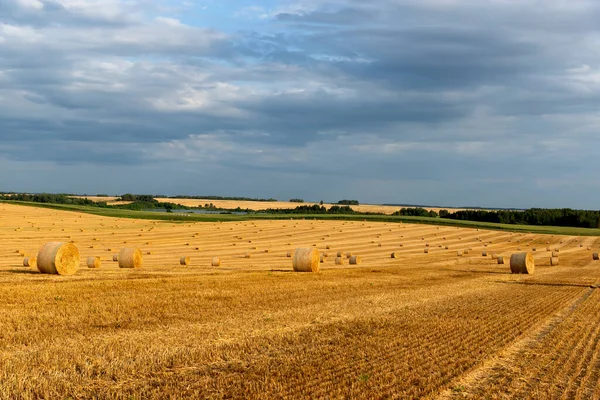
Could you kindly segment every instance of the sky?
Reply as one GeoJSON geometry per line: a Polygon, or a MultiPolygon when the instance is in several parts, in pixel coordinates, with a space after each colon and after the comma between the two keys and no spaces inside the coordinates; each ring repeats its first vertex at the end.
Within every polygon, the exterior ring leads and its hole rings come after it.
{"type": "Polygon", "coordinates": [[[178,195],[219,195],[335,202],[341,199],[356,199],[361,202],[452,206],[600,208],[600,129],[600,2],[589,0],[266,0],[0,0],[0,191],[106,194],[139,193],[178,195]]]}

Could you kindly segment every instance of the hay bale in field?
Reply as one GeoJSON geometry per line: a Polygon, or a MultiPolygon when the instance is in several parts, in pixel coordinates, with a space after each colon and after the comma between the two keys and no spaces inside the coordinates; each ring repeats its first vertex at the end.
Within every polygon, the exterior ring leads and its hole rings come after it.
{"type": "Polygon", "coordinates": [[[342,257],[336,257],[335,260],[335,265],[344,265],[345,259],[342,257]]]}
{"type": "Polygon", "coordinates": [[[597,253],[593,253],[593,260],[600,260],[599,254],[597,253]]]}
{"type": "Polygon", "coordinates": [[[118,260],[118,255],[116,254],[112,256],[114,257],[112,258],[113,262],[117,262],[118,260]]]}
{"type": "Polygon", "coordinates": [[[37,258],[35,257],[25,257],[23,260],[23,266],[27,267],[31,267],[36,268],[37,266],[37,258]]]}
{"type": "Polygon", "coordinates": [[[218,257],[213,257],[211,261],[211,266],[215,267],[219,267],[221,264],[221,259],[218,257]]]}
{"type": "Polygon", "coordinates": [[[463,251],[459,250],[457,252],[457,256],[462,257],[463,255],[463,251]]]}
{"type": "Polygon", "coordinates": [[[519,273],[524,274],[533,274],[535,269],[535,263],[534,258],[532,254],[527,252],[520,253],[515,253],[511,255],[510,262],[510,269],[513,274],[519,273]]]}
{"type": "Polygon", "coordinates": [[[498,258],[497,257],[497,253],[493,252],[491,254],[491,258],[494,259],[498,258]]]}
{"type": "Polygon", "coordinates": [[[429,248],[425,248],[424,251],[425,254],[428,254],[429,252],[429,248]]]}
{"type": "Polygon", "coordinates": [[[559,252],[555,251],[553,251],[551,255],[551,257],[557,257],[559,256],[559,252]]]}
{"type": "Polygon", "coordinates": [[[465,249],[464,252],[465,255],[468,255],[470,251],[469,249],[465,249]]]}
{"type": "Polygon", "coordinates": [[[337,257],[343,257],[344,256],[343,253],[344,252],[338,251],[337,253],[337,257]]]}
{"type": "Polygon", "coordinates": [[[330,245],[326,245],[326,249],[331,249],[331,246],[330,245]]]}
{"type": "Polygon", "coordinates": [[[321,255],[320,256],[320,262],[322,263],[326,262],[327,258],[327,256],[323,254],[321,255]]]}
{"type": "Polygon", "coordinates": [[[101,266],[101,261],[100,257],[88,257],[86,263],[88,268],[100,268],[101,266]]]}
{"type": "Polygon", "coordinates": [[[353,256],[353,253],[351,252],[346,252],[346,258],[348,259],[353,256]]]}
{"type": "Polygon", "coordinates": [[[505,264],[504,256],[498,256],[497,259],[497,263],[500,264],[505,264]]]}
{"type": "Polygon", "coordinates": [[[397,252],[392,252],[391,254],[391,258],[399,258],[399,253],[397,252]]]}
{"type": "Polygon", "coordinates": [[[361,264],[361,257],[356,255],[350,257],[349,262],[352,265],[357,265],[361,264]]]}
{"type": "Polygon", "coordinates": [[[559,265],[559,258],[557,257],[551,257],[550,260],[550,264],[551,266],[555,266],[559,265]]]}
{"type": "Polygon", "coordinates": [[[143,256],[142,251],[138,248],[124,248],[119,252],[118,258],[119,268],[141,268],[143,264],[143,256]]]}
{"type": "Polygon", "coordinates": [[[184,265],[185,266],[189,265],[191,260],[189,256],[181,256],[180,259],[180,265],[184,265]]]}
{"type": "Polygon", "coordinates": [[[286,257],[290,258],[291,256],[292,258],[292,254],[291,251],[289,251],[286,253],[286,257]]]}
{"type": "Polygon", "coordinates": [[[550,247],[548,247],[547,246],[546,251],[551,251],[550,247]]]}
{"type": "Polygon", "coordinates": [[[429,244],[427,243],[424,245],[427,247],[429,247],[429,244]]]}
{"type": "Polygon", "coordinates": [[[76,273],[79,267],[80,259],[79,251],[76,246],[70,243],[56,242],[50,242],[43,245],[40,249],[37,256],[37,268],[42,273],[64,275],[72,275],[76,273]]]}
{"type": "Polygon", "coordinates": [[[534,246],[532,249],[533,253],[534,252],[537,250],[534,246]]]}
{"type": "Polygon", "coordinates": [[[251,258],[251,254],[250,252],[246,252],[244,256],[244,258],[251,258]]]}
{"type": "Polygon", "coordinates": [[[320,260],[319,251],[314,248],[299,248],[295,250],[293,260],[293,270],[297,272],[319,272],[320,266],[320,260]]]}
{"type": "Polygon", "coordinates": [[[588,245],[587,250],[591,250],[592,249],[590,245],[589,247],[588,245]]]}
{"type": "Polygon", "coordinates": [[[482,251],[482,255],[483,257],[487,257],[487,251],[482,251]]]}

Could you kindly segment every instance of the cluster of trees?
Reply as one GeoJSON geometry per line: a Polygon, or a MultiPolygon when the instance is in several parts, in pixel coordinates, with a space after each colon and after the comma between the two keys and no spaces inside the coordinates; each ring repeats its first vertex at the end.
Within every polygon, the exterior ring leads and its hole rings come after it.
{"type": "Polygon", "coordinates": [[[510,210],[484,211],[485,210],[464,210],[451,213],[446,210],[440,210],[440,217],[449,219],[512,224],[541,225],[562,226],[590,228],[600,228],[600,211],[586,210],[575,210],[567,208],[559,209],[549,209],[533,208],[522,211],[510,210]]]}
{"type": "Polygon", "coordinates": [[[341,200],[336,204],[349,205],[359,205],[359,201],[357,200],[351,200],[343,199],[345,200],[341,200]]]}
{"type": "Polygon", "coordinates": [[[289,200],[289,202],[304,203],[304,200],[299,198],[293,198],[289,200]]]}
{"type": "Polygon", "coordinates": [[[97,202],[84,198],[75,198],[65,194],[51,194],[43,193],[41,194],[4,194],[0,195],[0,200],[9,200],[31,202],[42,203],[61,204],[84,205],[91,206],[108,207],[105,202],[97,202]]]}
{"type": "MultiPolygon", "coordinates": [[[[195,196],[180,195],[176,196],[172,196],[168,198],[175,199],[196,199],[219,200],[229,200],[244,201],[267,202],[276,202],[279,200],[272,198],[265,199],[261,198],[235,197],[221,196],[195,196]]],[[[154,196],[157,197],[167,197],[165,196],[154,196]]]]}
{"type": "Polygon", "coordinates": [[[266,213],[281,214],[356,214],[358,213],[348,206],[340,206],[336,205],[332,206],[328,209],[324,206],[315,204],[316,205],[305,205],[299,206],[293,209],[269,209],[265,210],[266,213]]]}
{"type": "Polygon", "coordinates": [[[121,195],[119,200],[124,201],[131,201],[136,202],[134,201],[147,202],[157,202],[154,197],[156,196],[151,195],[143,195],[129,194],[130,193],[121,195]]]}
{"type": "MultiPolygon", "coordinates": [[[[423,208],[419,207],[414,207],[416,208],[403,208],[400,210],[393,213],[392,215],[399,216],[408,216],[429,217],[438,217],[438,213],[434,211],[429,211],[423,208]]],[[[442,210],[445,211],[447,210],[442,210]]]]}

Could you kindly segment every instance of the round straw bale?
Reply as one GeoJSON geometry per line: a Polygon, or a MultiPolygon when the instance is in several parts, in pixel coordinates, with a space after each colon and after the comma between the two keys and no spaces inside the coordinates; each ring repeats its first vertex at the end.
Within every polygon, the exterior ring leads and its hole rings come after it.
{"type": "Polygon", "coordinates": [[[593,260],[600,260],[599,254],[597,253],[593,253],[593,260]]]}
{"type": "Polygon", "coordinates": [[[337,257],[343,257],[343,252],[339,251],[337,253],[337,257]]]}
{"type": "Polygon", "coordinates": [[[112,256],[114,257],[112,258],[114,262],[117,262],[118,260],[118,255],[116,254],[112,256]]]}
{"type": "Polygon", "coordinates": [[[587,250],[591,250],[592,249],[590,245],[589,247],[588,245],[587,250]]]}
{"type": "Polygon", "coordinates": [[[498,264],[505,264],[504,256],[498,256],[497,259],[498,264]]]}
{"type": "Polygon", "coordinates": [[[292,257],[292,255],[291,251],[289,251],[286,253],[286,257],[292,257]]]}
{"type": "Polygon", "coordinates": [[[464,252],[465,255],[468,255],[470,251],[469,249],[465,249],[464,252]]]}
{"type": "Polygon", "coordinates": [[[350,257],[349,262],[352,265],[357,265],[361,264],[361,257],[356,255],[354,255],[350,257]]]}
{"type": "Polygon", "coordinates": [[[559,256],[559,252],[555,251],[553,251],[551,255],[553,257],[557,257],[559,256]]]}
{"type": "Polygon", "coordinates": [[[463,251],[459,250],[457,252],[457,256],[463,256],[463,251]]]}
{"type": "Polygon", "coordinates": [[[424,253],[428,254],[429,252],[429,248],[425,248],[424,251],[424,253]]]}
{"type": "Polygon", "coordinates": [[[28,267],[37,267],[37,261],[36,257],[25,257],[23,261],[23,266],[28,267]]]}
{"type": "Polygon", "coordinates": [[[246,258],[251,258],[251,254],[250,252],[246,252],[244,256],[246,258]]]}
{"type": "Polygon", "coordinates": [[[213,257],[211,261],[211,266],[216,267],[220,266],[221,264],[221,259],[218,257],[213,257]]]}
{"type": "Polygon", "coordinates": [[[397,252],[392,252],[391,254],[391,258],[399,258],[399,253],[397,252]]]}
{"type": "Polygon", "coordinates": [[[511,273],[533,274],[535,269],[535,263],[533,255],[531,253],[523,252],[521,253],[515,253],[511,255],[510,262],[511,273]]]}
{"type": "Polygon", "coordinates": [[[100,257],[88,257],[87,260],[87,267],[90,268],[100,268],[101,266],[101,261],[100,257]]]}
{"type": "Polygon", "coordinates": [[[487,251],[482,251],[482,255],[483,257],[487,257],[487,251]]]}
{"type": "Polygon", "coordinates": [[[497,254],[494,252],[491,253],[491,258],[493,258],[493,259],[497,258],[497,254]]]}
{"type": "Polygon", "coordinates": [[[532,249],[533,253],[534,252],[537,250],[534,246],[532,249]]]}
{"type": "Polygon", "coordinates": [[[321,255],[320,256],[320,262],[322,263],[326,262],[327,258],[327,256],[323,254],[321,255]]]}
{"type": "Polygon", "coordinates": [[[351,252],[346,252],[346,258],[348,258],[348,259],[353,256],[353,253],[351,252]]]}
{"type": "Polygon", "coordinates": [[[344,258],[342,257],[336,257],[335,260],[335,265],[344,265],[344,258]]]}
{"type": "Polygon", "coordinates": [[[143,263],[143,255],[141,250],[137,248],[125,248],[120,251],[118,258],[119,268],[138,268],[142,267],[143,263]]]}
{"type": "Polygon", "coordinates": [[[184,265],[186,266],[190,264],[190,257],[188,256],[181,256],[180,259],[180,265],[184,265]]]}
{"type": "Polygon", "coordinates": [[[70,243],[56,242],[50,242],[43,245],[40,249],[37,256],[37,268],[42,273],[64,275],[72,275],[76,273],[79,267],[80,259],[80,255],[76,246],[70,243]]]}
{"type": "Polygon", "coordinates": [[[299,248],[295,250],[293,260],[293,270],[297,272],[319,272],[320,264],[320,260],[319,251],[314,248],[299,248]]]}
{"type": "Polygon", "coordinates": [[[557,257],[551,257],[550,260],[550,265],[553,266],[559,265],[559,258],[557,257]]]}

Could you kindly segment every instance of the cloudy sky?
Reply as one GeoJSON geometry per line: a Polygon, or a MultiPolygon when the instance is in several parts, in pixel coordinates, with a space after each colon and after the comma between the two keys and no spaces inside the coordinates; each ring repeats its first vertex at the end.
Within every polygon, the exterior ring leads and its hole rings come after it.
{"type": "Polygon", "coordinates": [[[600,1],[589,0],[184,0],[0,0],[0,191],[222,195],[334,201],[348,197],[362,202],[499,207],[547,207],[600,208],[600,80],[600,1]]]}

